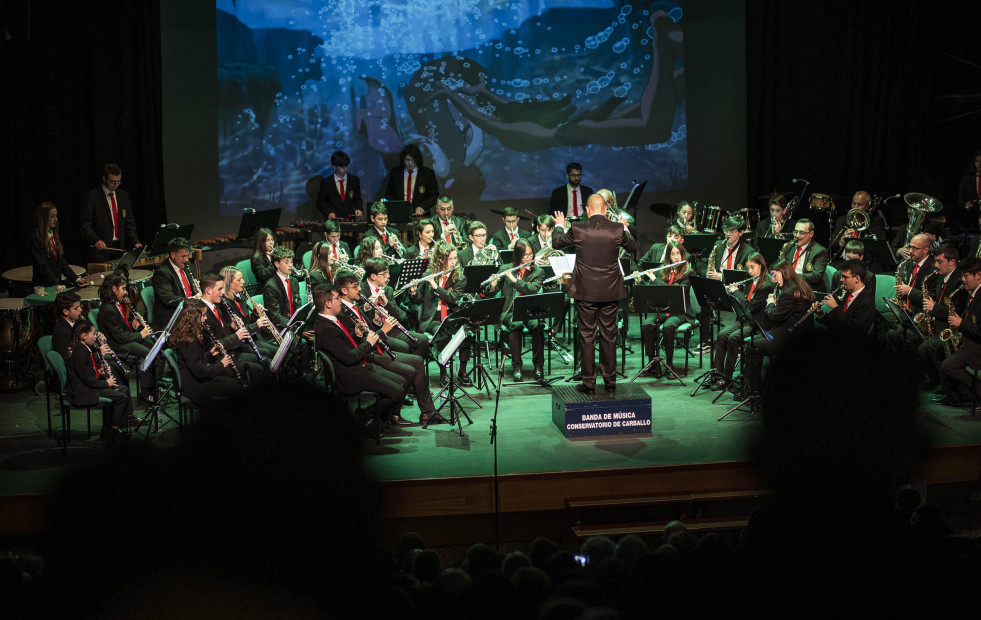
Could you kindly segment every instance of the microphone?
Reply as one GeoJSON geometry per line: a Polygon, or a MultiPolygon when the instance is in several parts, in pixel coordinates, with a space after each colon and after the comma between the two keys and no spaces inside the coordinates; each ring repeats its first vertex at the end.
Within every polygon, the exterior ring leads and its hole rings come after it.
{"type": "Polygon", "coordinates": [[[795,183],[802,182],[806,184],[804,185],[810,185],[810,182],[802,178],[795,178],[792,180],[794,184],[795,183]]]}

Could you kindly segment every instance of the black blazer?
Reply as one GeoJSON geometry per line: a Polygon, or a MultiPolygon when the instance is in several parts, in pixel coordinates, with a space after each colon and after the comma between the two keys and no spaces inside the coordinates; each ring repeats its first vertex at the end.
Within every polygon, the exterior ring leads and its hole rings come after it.
{"type": "MultiPolygon", "coordinates": [[[[454,243],[465,242],[463,243],[471,244],[467,231],[468,223],[465,219],[456,215],[451,215],[450,222],[455,225],[457,233],[454,236],[454,243]]],[[[442,241],[446,239],[443,233],[444,228],[441,219],[437,215],[432,218],[434,222],[434,233],[435,231],[434,241],[438,240],[442,241]]]]}
{"type": "Polygon", "coordinates": [[[950,298],[954,308],[958,307],[956,302],[959,301],[958,297],[965,298],[966,294],[962,286],[961,273],[959,268],[955,268],[951,273],[945,288],[943,277],[939,275],[934,278],[931,297],[935,302],[935,306],[931,314],[936,321],[947,324],[949,314],[944,299],[950,298]]]}
{"type": "MultiPolygon", "coordinates": [[[[545,273],[542,268],[532,263],[529,269],[525,272],[524,276],[513,283],[506,275],[501,277],[493,290],[500,290],[505,302],[501,318],[502,324],[512,321],[514,299],[519,295],[531,295],[540,293],[542,289],[542,283],[545,278],[545,273]]],[[[501,267],[498,273],[513,268],[512,263],[501,267]]],[[[518,272],[512,272],[513,277],[518,278],[518,272]]]]}
{"type": "Polygon", "coordinates": [[[616,301],[626,297],[626,287],[619,268],[618,258],[620,247],[632,253],[636,248],[636,242],[620,223],[611,221],[601,214],[595,214],[585,222],[573,224],[568,231],[560,234],[558,227],[553,234],[553,247],[574,246],[577,258],[569,286],[569,296],[574,299],[596,302],[616,301]]]}
{"type": "Polygon", "coordinates": [[[236,334],[237,330],[231,317],[220,302],[214,308],[219,312],[217,317],[211,308],[206,308],[205,315],[206,323],[221,343],[228,353],[233,354],[238,351],[244,351],[248,350],[248,344],[238,338],[236,334]]]}
{"type": "MultiPolygon", "coordinates": [[[[874,235],[875,239],[886,240],[886,224],[881,211],[876,210],[871,216],[871,226],[864,231],[859,233],[859,240],[867,239],[874,235]]],[[[836,240],[834,246],[829,248],[829,252],[836,257],[842,253],[847,242],[855,237],[844,238],[839,235],[848,227],[847,220],[847,215],[843,215],[837,218],[831,237],[832,240],[836,240]]]]}
{"type": "Polygon", "coordinates": [[[56,319],[52,337],[52,350],[57,351],[67,362],[67,350],[71,340],[73,327],[63,316],[56,319]]]}
{"type": "MultiPolygon", "coordinates": [[[[419,165],[413,175],[413,189],[411,203],[413,207],[421,207],[428,216],[440,192],[438,183],[435,173],[431,168],[419,165]]],[[[385,198],[389,200],[405,200],[404,183],[404,166],[400,165],[390,169],[387,187],[385,193],[385,198]]]]}
{"type": "Polygon", "coordinates": [[[334,362],[335,381],[340,392],[345,393],[357,393],[364,384],[364,379],[368,373],[373,372],[371,364],[365,364],[373,349],[366,339],[358,339],[348,326],[348,332],[354,340],[353,344],[341,328],[334,322],[318,314],[315,320],[315,331],[317,348],[327,353],[334,362]]]}
{"type": "MultiPolygon", "coordinates": [[[[736,249],[735,257],[733,260],[733,269],[740,270],[744,269],[746,261],[750,255],[756,251],[753,247],[741,239],[736,249]]],[[[717,244],[714,259],[713,269],[719,273],[728,268],[726,265],[727,250],[725,242],[722,240],[721,245],[717,244]]]]}
{"type": "Polygon", "coordinates": [[[253,256],[250,260],[250,266],[257,283],[264,283],[275,274],[276,268],[272,265],[271,261],[267,255],[263,253],[257,257],[253,256]]]}
{"type": "MultiPolygon", "coordinates": [[[[82,238],[86,245],[90,246],[101,240],[108,245],[112,245],[113,229],[113,222],[108,201],[101,184],[84,195],[80,216],[82,238]]],[[[117,214],[120,244],[123,248],[135,246],[139,241],[133,210],[127,192],[117,188],[116,193],[117,214]]],[[[99,252],[93,248],[89,248],[89,254],[99,252]]]]}
{"type": "MultiPolygon", "coordinates": [[[[511,238],[506,229],[502,228],[493,234],[489,242],[493,244],[500,251],[510,249],[511,238]]],[[[533,234],[524,229],[519,227],[517,233],[517,238],[529,239],[533,234]]]]}
{"type": "Polygon", "coordinates": [[[849,304],[847,312],[844,310],[845,302],[844,298],[838,306],[822,316],[818,316],[818,321],[829,328],[849,330],[863,336],[868,334],[877,313],[875,302],[875,290],[867,287],[849,304]]]}
{"type": "Polygon", "coordinates": [[[813,321],[810,317],[790,332],[791,328],[806,314],[810,307],[810,302],[795,299],[793,294],[794,286],[790,284],[779,296],[775,304],[768,304],[765,310],[770,322],[768,330],[773,337],[771,352],[778,353],[791,339],[813,330],[813,321]]]}
{"type": "MultiPolygon", "coordinates": [[[[382,307],[384,311],[395,317],[398,321],[404,325],[406,324],[406,315],[404,310],[397,304],[393,298],[394,289],[390,286],[386,285],[383,290],[387,303],[382,307]]],[[[371,291],[369,283],[366,280],[361,283],[361,292],[366,297],[371,297],[371,291]]]]}
{"type": "Polygon", "coordinates": [[[910,284],[911,288],[909,295],[910,306],[919,308],[922,304],[922,287],[923,279],[931,274],[934,270],[934,264],[935,260],[933,256],[927,256],[922,266],[917,270],[915,279],[913,276],[913,263],[907,261],[900,271],[901,278],[904,283],[910,284]]]}
{"type": "MultiPolygon", "coordinates": [[[[569,200],[567,190],[568,183],[567,183],[553,190],[550,200],[548,211],[543,211],[543,214],[551,215],[555,212],[560,212],[568,216],[571,214],[567,212],[569,200]]],[[[594,193],[593,189],[587,186],[581,185],[577,189],[577,199],[580,204],[579,215],[584,218],[586,214],[585,207],[588,197],[594,193]]]]}
{"type": "Polygon", "coordinates": [[[355,210],[363,210],[363,203],[359,176],[347,173],[345,181],[345,200],[342,202],[332,173],[321,181],[316,202],[317,207],[326,220],[331,212],[337,217],[353,217],[355,210]]]}
{"type": "Polygon", "coordinates": [[[766,311],[768,296],[776,290],[775,284],[771,281],[753,290],[753,299],[748,299],[749,288],[743,287],[731,294],[748,309],[754,320],[764,329],[770,330],[770,319],[766,311]]]}
{"type": "Polygon", "coordinates": [[[33,287],[41,286],[48,287],[56,285],[62,282],[62,277],[70,286],[77,286],[78,278],[71,268],[62,250],[56,259],[53,253],[48,254],[49,245],[46,239],[41,239],[32,233],[29,243],[33,268],[32,283],[33,287]]]}
{"type": "MultiPolygon", "coordinates": [[[[418,243],[408,246],[407,245],[405,254],[403,256],[404,259],[409,260],[420,259],[420,249],[418,243]]],[[[466,249],[458,252],[458,261],[462,260],[462,253],[466,251],[466,249]]],[[[433,247],[430,247],[430,253],[433,249],[433,247]]],[[[432,245],[435,246],[435,243],[432,245]]]]}
{"type": "MultiPolygon", "coordinates": [[[[179,303],[187,298],[183,284],[168,259],[157,266],[151,279],[151,284],[154,291],[154,299],[152,327],[155,331],[163,330],[170,320],[179,303]]],[[[190,285],[190,277],[187,281],[190,285]]]]}
{"type": "Polygon", "coordinates": [[[107,381],[97,374],[93,366],[93,358],[98,366],[99,357],[94,350],[90,350],[85,344],[78,343],[67,363],[68,379],[68,388],[71,402],[77,405],[93,404],[97,403],[100,396],[100,390],[109,389],[110,387],[107,381]]]}
{"type": "Polygon", "coordinates": [[[142,343],[144,339],[138,331],[134,331],[132,327],[138,322],[136,318],[124,305],[121,311],[117,304],[112,302],[103,302],[100,307],[97,319],[98,328],[105,336],[110,347],[115,351],[118,346],[133,343],[142,343]],[[122,312],[127,314],[125,320],[122,312]],[[130,322],[127,326],[126,318],[130,322]]]}
{"type": "Polygon", "coordinates": [[[970,172],[962,177],[959,183],[957,203],[958,208],[964,209],[966,202],[978,199],[978,177],[976,172],[970,172]]]}
{"type": "MultiPolygon", "coordinates": [[[[767,217],[758,223],[754,232],[754,237],[755,239],[771,237],[772,231],[771,218],[767,217]]],[[[797,221],[792,219],[787,221],[781,229],[781,233],[792,233],[797,221]]]]}
{"type": "Polygon", "coordinates": [[[954,306],[962,309],[958,314],[964,319],[958,329],[962,335],[962,347],[967,357],[968,364],[975,368],[981,365],[981,292],[978,293],[968,306],[969,293],[960,293],[955,299],[960,303],[954,306]]]}
{"type": "Polygon", "coordinates": [[[528,238],[531,244],[533,252],[537,255],[541,251],[544,246],[540,240],[540,236],[536,233],[534,233],[528,238]]]}
{"type": "MultiPolygon", "coordinates": [[[[798,264],[803,263],[801,277],[815,290],[821,290],[825,287],[824,278],[829,259],[828,251],[822,246],[813,241],[800,258],[798,264]]],[[[792,264],[797,248],[795,243],[790,243],[781,254],[781,258],[792,264]]]]}
{"type": "Polygon", "coordinates": [[[667,243],[657,243],[652,245],[648,252],[643,255],[640,262],[646,262],[667,263],[669,257],[664,253],[667,247],[667,243]]]}
{"type": "MultiPolygon", "coordinates": [[[[459,308],[460,299],[466,287],[466,279],[461,269],[459,273],[455,271],[450,273],[446,285],[446,289],[438,287],[434,289],[425,281],[419,284],[416,295],[411,299],[418,304],[419,332],[426,332],[432,323],[440,321],[438,311],[439,301],[442,300],[447,302],[449,312],[453,312],[459,308]]],[[[443,276],[439,276],[436,280],[438,285],[443,276]]]]}
{"type": "Polygon", "coordinates": [[[210,346],[195,340],[190,343],[177,348],[178,367],[181,375],[181,392],[193,401],[200,402],[207,399],[210,394],[208,383],[219,377],[235,379],[235,372],[231,366],[227,367],[223,366],[220,359],[210,354],[210,346]]]}
{"type": "MultiPolygon", "coordinates": [[[[280,330],[286,326],[290,317],[290,306],[285,286],[277,274],[267,280],[263,288],[263,300],[267,316],[274,326],[280,330]]],[[[299,283],[292,275],[289,279],[292,294],[294,311],[301,306],[299,283]]]]}

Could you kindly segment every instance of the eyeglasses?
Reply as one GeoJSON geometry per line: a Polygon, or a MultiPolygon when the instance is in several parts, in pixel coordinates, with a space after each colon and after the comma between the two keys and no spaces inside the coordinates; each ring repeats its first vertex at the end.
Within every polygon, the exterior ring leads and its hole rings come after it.
{"type": "Polygon", "coordinates": [[[471,235],[475,238],[486,238],[486,233],[481,233],[479,234],[475,233],[471,235]]]}
{"type": "Polygon", "coordinates": [[[568,177],[569,176],[571,178],[581,178],[582,176],[582,174],[581,173],[577,174],[573,173],[569,173],[568,177]]]}
{"type": "Polygon", "coordinates": [[[840,277],[841,280],[844,280],[848,278],[858,278],[858,276],[849,274],[841,274],[840,277]]]}
{"type": "Polygon", "coordinates": [[[107,185],[118,185],[122,183],[122,179],[118,180],[107,179],[106,182],[107,185]]]}

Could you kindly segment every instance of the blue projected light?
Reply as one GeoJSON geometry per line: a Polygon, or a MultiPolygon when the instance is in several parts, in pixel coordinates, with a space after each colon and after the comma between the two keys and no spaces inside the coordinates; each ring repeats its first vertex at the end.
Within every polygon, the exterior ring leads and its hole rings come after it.
{"type": "Polygon", "coordinates": [[[542,197],[564,182],[565,165],[572,160],[584,165],[584,185],[626,190],[634,179],[648,179],[648,192],[688,188],[687,137],[684,88],[682,10],[678,2],[538,0],[534,2],[475,0],[405,0],[382,3],[364,0],[221,0],[217,1],[220,171],[223,215],[236,215],[241,207],[282,207],[289,211],[308,199],[306,185],[311,176],[330,174],[330,153],[342,149],[352,157],[351,172],[360,176],[365,199],[380,197],[388,170],[398,164],[398,154],[405,144],[417,143],[442,186],[459,204],[542,197]]]}

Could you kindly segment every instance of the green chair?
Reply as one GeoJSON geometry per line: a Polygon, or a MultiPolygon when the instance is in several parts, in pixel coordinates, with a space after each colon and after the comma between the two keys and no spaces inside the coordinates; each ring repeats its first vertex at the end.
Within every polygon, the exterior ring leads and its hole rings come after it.
{"type": "Polygon", "coordinates": [[[895,297],[896,277],[892,274],[875,274],[875,298],[876,308],[880,313],[892,316],[888,306],[883,299],[895,297]]]}
{"type": "Polygon", "coordinates": [[[66,454],[71,432],[71,410],[85,408],[87,416],[87,428],[88,436],[91,437],[91,408],[96,407],[101,407],[104,422],[109,414],[108,410],[112,403],[110,399],[101,396],[96,403],[84,404],[72,403],[68,396],[68,379],[65,361],[59,353],[54,351],[48,351],[45,356],[47,362],[52,369],[58,380],[59,392],[59,400],[61,405],[63,434],[62,438],[63,454],[66,454]]]}
{"type": "Polygon", "coordinates": [[[830,292],[834,281],[834,276],[839,272],[836,268],[830,265],[826,266],[826,282],[828,287],[828,291],[830,292]]]}
{"type": "Polygon", "coordinates": [[[98,325],[97,320],[99,312],[99,308],[94,308],[87,313],[87,317],[89,321],[94,325],[98,325]]]}
{"type": "Polygon", "coordinates": [[[258,291],[259,284],[251,268],[251,259],[248,258],[235,263],[235,266],[242,274],[245,285],[250,294],[254,294],[257,289],[258,291]]]}
{"type": "Polygon", "coordinates": [[[312,256],[312,250],[304,252],[302,257],[302,261],[304,268],[309,270],[311,262],[312,256]]]}
{"type": "Polygon", "coordinates": [[[39,338],[37,345],[41,355],[45,368],[45,392],[47,408],[47,433],[49,437],[52,435],[52,428],[51,405],[50,397],[52,388],[55,381],[55,372],[48,361],[47,355],[52,349],[52,335],[46,335],[39,338]]]}
{"type": "Polygon", "coordinates": [[[166,347],[163,351],[164,358],[173,375],[173,386],[176,393],[178,404],[178,424],[180,432],[183,432],[185,425],[190,419],[190,414],[197,409],[196,405],[190,399],[183,395],[181,377],[179,366],[175,350],[166,347]]]}
{"type": "Polygon", "coordinates": [[[152,326],[153,322],[153,309],[155,301],[155,296],[153,286],[148,286],[140,290],[140,295],[146,309],[146,319],[152,326]]]}

